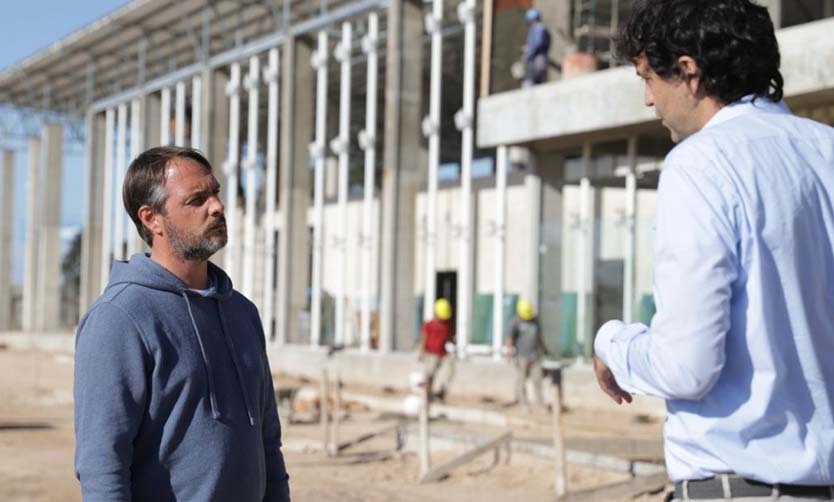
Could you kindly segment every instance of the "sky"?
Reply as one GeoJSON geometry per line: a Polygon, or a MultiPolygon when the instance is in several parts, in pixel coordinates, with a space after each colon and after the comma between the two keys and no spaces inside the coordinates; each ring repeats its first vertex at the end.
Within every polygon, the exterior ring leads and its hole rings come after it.
{"type": "MultiPolygon", "coordinates": [[[[123,0],[29,0],[21,2],[4,1],[0,18],[0,30],[6,43],[0,44],[0,68],[5,69],[46,48],[50,45],[127,3],[123,0]]],[[[83,144],[66,144],[64,151],[64,167],[62,177],[62,237],[65,242],[70,241],[80,229],[83,216],[83,144]]],[[[15,151],[14,228],[12,282],[19,284],[22,279],[26,229],[26,169],[28,164],[27,145],[25,141],[0,137],[0,148],[9,148],[15,151]]],[[[6,217],[0,224],[6,224],[6,217]]]]}

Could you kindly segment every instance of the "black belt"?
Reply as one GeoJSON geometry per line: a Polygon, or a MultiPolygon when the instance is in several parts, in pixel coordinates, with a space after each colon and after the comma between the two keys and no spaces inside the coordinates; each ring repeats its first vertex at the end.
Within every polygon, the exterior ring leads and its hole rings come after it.
{"type": "MultiPolygon", "coordinates": [[[[834,500],[834,487],[826,485],[822,486],[782,484],[774,485],[729,475],[725,477],[729,490],[729,496],[733,498],[748,497],[770,497],[776,487],[780,495],[809,498],[823,500],[834,500]]],[[[720,476],[701,480],[691,480],[686,482],[686,494],[689,499],[725,499],[724,476],[720,476]]],[[[674,498],[685,500],[684,482],[675,482],[674,498]]]]}

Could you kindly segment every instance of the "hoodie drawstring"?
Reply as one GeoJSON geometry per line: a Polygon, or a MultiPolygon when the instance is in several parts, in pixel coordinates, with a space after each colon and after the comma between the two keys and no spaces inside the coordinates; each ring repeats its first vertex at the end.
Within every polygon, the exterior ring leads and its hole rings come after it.
{"type": "Polygon", "coordinates": [[[221,325],[226,343],[230,352],[231,358],[236,371],[241,392],[243,396],[245,406],[247,410],[250,426],[254,426],[255,422],[248,393],[244,383],[243,374],[239,363],[235,346],[228,329],[223,311],[222,302],[218,302],[218,307],[221,320],[221,325]]]}
{"type": "Polygon", "coordinates": [[[208,357],[204,345],[203,341],[195,320],[187,293],[183,291],[182,295],[186,303],[191,322],[199,345],[203,361],[206,368],[208,384],[208,388],[212,415],[213,419],[217,420],[220,418],[220,414],[215,391],[214,374],[208,357]]]}

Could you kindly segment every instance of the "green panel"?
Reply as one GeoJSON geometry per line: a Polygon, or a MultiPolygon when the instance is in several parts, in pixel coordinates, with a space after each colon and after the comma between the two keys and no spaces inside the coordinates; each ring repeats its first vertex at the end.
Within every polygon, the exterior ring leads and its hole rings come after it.
{"type": "MultiPolygon", "coordinates": [[[[473,335],[470,341],[473,344],[480,344],[491,345],[493,338],[493,294],[476,294],[474,299],[473,318],[473,335]]],[[[503,340],[506,340],[509,335],[512,323],[515,318],[516,312],[516,305],[519,298],[518,294],[510,293],[506,293],[503,298],[503,313],[504,321],[503,325],[504,333],[503,340]]]]}
{"type": "Polygon", "coordinates": [[[577,311],[577,303],[578,295],[574,292],[563,292],[562,297],[562,336],[561,345],[563,357],[573,357],[577,355],[579,351],[576,341],[577,311]]]}
{"type": "Polygon", "coordinates": [[[335,325],[335,301],[333,297],[326,292],[322,292],[321,300],[322,310],[321,314],[320,345],[331,345],[334,343],[335,325]]]}
{"type": "Polygon", "coordinates": [[[640,299],[637,306],[637,313],[636,317],[638,321],[648,325],[650,324],[652,319],[656,312],[656,307],[653,295],[651,294],[643,294],[640,299]]]}
{"type": "Polygon", "coordinates": [[[493,294],[481,294],[475,293],[473,300],[472,327],[472,336],[469,343],[474,344],[491,344],[492,338],[492,312],[493,294]]]}

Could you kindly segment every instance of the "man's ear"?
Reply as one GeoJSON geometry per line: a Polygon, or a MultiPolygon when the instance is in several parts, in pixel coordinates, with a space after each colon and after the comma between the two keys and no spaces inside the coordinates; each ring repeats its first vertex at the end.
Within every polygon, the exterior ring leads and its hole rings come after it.
{"type": "Polygon", "coordinates": [[[150,205],[142,205],[138,210],[138,216],[140,220],[145,227],[153,236],[161,236],[162,234],[163,227],[160,213],[156,212],[150,205]]]}
{"type": "Polygon", "coordinates": [[[678,58],[678,64],[681,74],[681,78],[693,94],[697,94],[700,89],[700,78],[701,72],[697,62],[690,56],[685,55],[678,58]]]}

